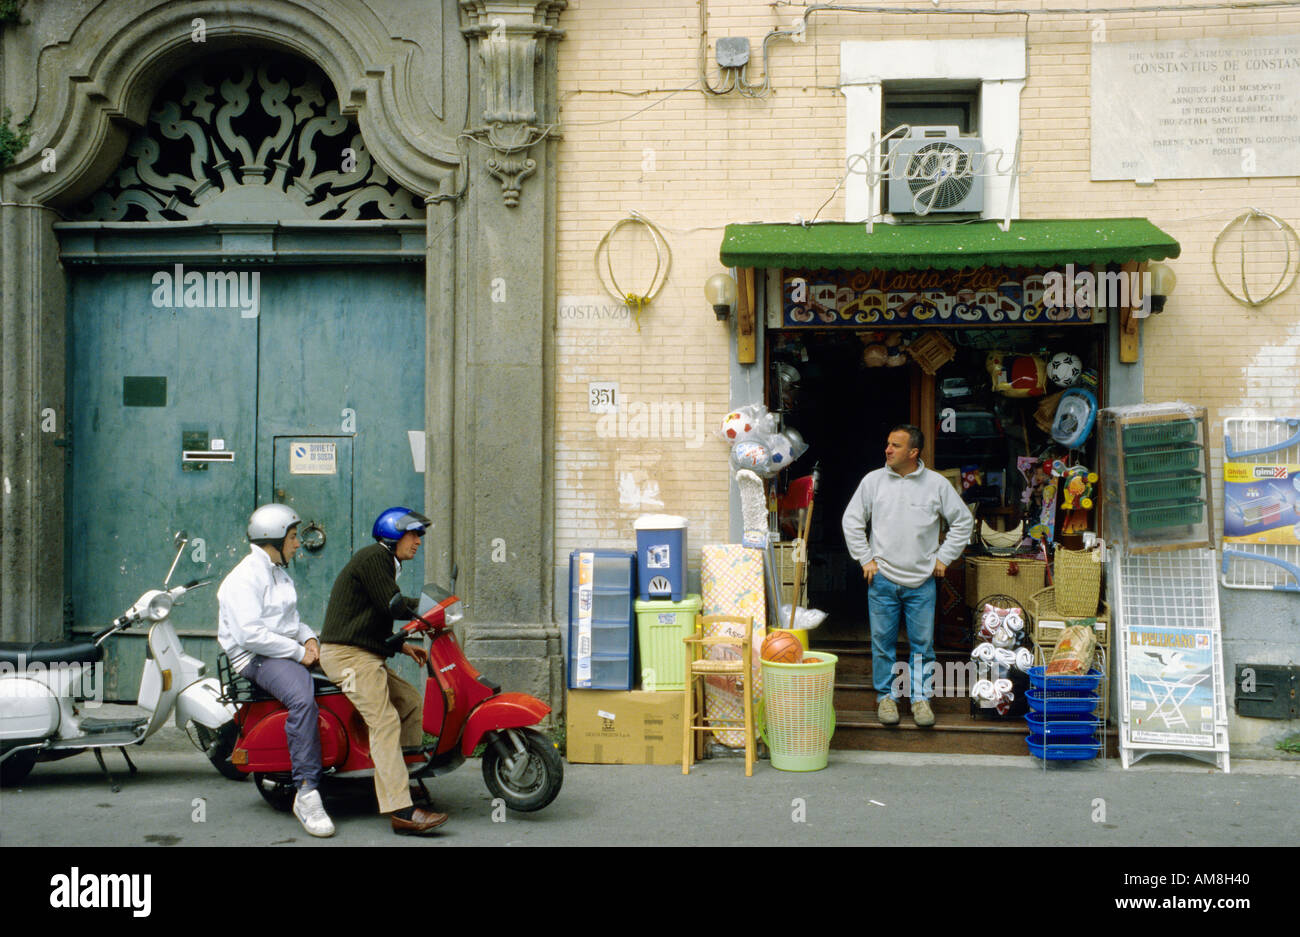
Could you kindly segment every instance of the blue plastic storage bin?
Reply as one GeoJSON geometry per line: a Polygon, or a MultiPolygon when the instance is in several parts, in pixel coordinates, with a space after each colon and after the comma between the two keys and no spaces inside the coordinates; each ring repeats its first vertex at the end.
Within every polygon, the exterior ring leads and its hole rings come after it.
{"type": "Polygon", "coordinates": [[[608,550],[579,550],[570,554],[568,688],[573,689],[631,690],[635,685],[636,635],[634,612],[636,555],[632,552],[608,550]]]}
{"type": "Polygon", "coordinates": [[[683,517],[671,515],[643,515],[634,522],[636,537],[639,598],[643,600],[669,599],[674,602],[682,602],[686,594],[687,576],[687,520],[683,517]]]}
{"type": "Polygon", "coordinates": [[[1055,691],[1076,691],[1080,693],[1093,692],[1097,689],[1103,679],[1103,675],[1100,670],[1093,668],[1085,675],[1056,675],[1046,676],[1044,666],[1030,667],[1027,672],[1032,686],[1038,689],[1045,689],[1055,691]]]}
{"type": "Polygon", "coordinates": [[[1054,740],[1059,737],[1064,741],[1076,740],[1080,744],[1093,741],[1094,734],[1101,728],[1101,720],[1090,714],[1064,714],[1048,717],[1041,713],[1030,712],[1024,717],[1032,735],[1045,736],[1055,744],[1054,740]]]}
{"type": "Polygon", "coordinates": [[[1059,714],[1092,714],[1101,700],[1095,693],[1075,693],[1052,690],[1039,690],[1031,688],[1025,694],[1031,710],[1054,717],[1059,714]]]}
{"type": "Polygon", "coordinates": [[[1044,736],[1031,734],[1025,737],[1031,753],[1040,759],[1049,761],[1066,760],[1086,760],[1095,758],[1100,754],[1101,744],[1094,741],[1083,744],[1061,744],[1054,741],[1045,744],[1044,736]]]}

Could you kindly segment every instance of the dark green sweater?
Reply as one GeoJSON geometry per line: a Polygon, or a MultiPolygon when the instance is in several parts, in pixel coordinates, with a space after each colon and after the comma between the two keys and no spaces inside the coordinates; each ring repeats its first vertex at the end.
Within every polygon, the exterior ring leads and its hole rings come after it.
{"type": "MultiPolygon", "coordinates": [[[[394,619],[389,607],[393,596],[399,593],[395,572],[396,567],[393,555],[383,544],[376,543],[358,551],[338,575],[332,588],[320,637],[322,643],[354,645],[385,657],[395,653],[384,646],[384,642],[394,631],[394,619]]],[[[407,598],[406,603],[413,618],[415,604],[407,598]]]]}

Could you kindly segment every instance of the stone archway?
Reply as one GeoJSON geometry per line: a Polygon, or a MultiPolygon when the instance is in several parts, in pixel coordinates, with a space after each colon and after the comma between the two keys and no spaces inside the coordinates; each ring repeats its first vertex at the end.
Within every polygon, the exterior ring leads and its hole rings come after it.
{"type": "MultiPolygon", "coordinates": [[[[121,161],[132,130],[143,125],[158,85],[188,62],[200,42],[205,53],[256,46],[281,50],[318,64],[338,91],[342,114],[354,118],[377,164],[397,183],[426,200],[427,430],[432,440],[426,471],[426,505],[438,528],[428,542],[427,572],[443,579],[454,562],[462,569],[461,587],[487,645],[500,638],[506,659],[545,657],[557,643],[550,621],[549,555],[553,512],[549,452],[552,403],[550,315],[554,299],[553,266],[546,258],[554,223],[554,144],[540,128],[554,122],[554,72],[563,0],[445,0],[397,6],[338,0],[327,11],[299,0],[268,0],[245,8],[204,11],[159,0],[124,0],[95,6],[79,21],[44,4],[26,8],[27,23],[6,27],[0,38],[13,75],[25,70],[37,79],[21,88],[0,88],[16,119],[31,116],[32,143],[0,178],[0,343],[3,347],[0,531],[5,547],[0,562],[0,636],[13,641],[56,638],[62,635],[63,568],[49,532],[63,530],[66,382],[65,288],[53,226],[62,213],[101,187],[121,161]],[[510,316],[492,303],[493,281],[508,284],[510,316]],[[494,542],[505,542],[511,563],[491,564],[494,542]],[[536,639],[521,653],[521,637],[536,639]]],[[[554,696],[559,661],[527,668],[526,688],[554,696]]]]}

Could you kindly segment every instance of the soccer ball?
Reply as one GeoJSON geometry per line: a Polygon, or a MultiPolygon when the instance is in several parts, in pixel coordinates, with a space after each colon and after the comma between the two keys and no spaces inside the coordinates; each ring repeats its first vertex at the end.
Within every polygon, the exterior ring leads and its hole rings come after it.
{"type": "Polygon", "coordinates": [[[1082,374],[1083,369],[1081,360],[1077,355],[1067,352],[1062,352],[1053,356],[1047,366],[1047,376],[1055,384],[1062,387],[1069,387],[1077,383],[1082,374]]]}
{"type": "Polygon", "coordinates": [[[778,470],[785,468],[794,461],[793,445],[787,436],[777,434],[769,437],[765,440],[769,451],[770,461],[773,468],[778,470]]]}
{"type": "Polygon", "coordinates": [[[761,443],[746,440],[738,443],[732,447],[730,459],[733,469],[748,469],[762,475],[770,474],[772,470],[769,450],[761,443]]]}

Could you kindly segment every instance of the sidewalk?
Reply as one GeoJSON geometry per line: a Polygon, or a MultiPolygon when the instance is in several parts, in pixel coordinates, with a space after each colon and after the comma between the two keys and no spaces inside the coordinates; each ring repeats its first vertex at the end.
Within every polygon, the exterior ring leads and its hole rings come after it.
{"type": "Polygon", "coordinates": [[[472,846],[536,845],[553,846],[884,846],[1059,845],[1110,846],[1236,846],[1293,845],[1300,840],[1300,762],[1233,761],[1231,775],[1179,756],[1151,756],[1125,772],[1116,760],[1049,766],[1026,757],[833,752],[827,769],[809,773],[781,772],[762,760],[747,780],[740,759],[718,758],[700,762],[686,778],[677,766],[606,766],[565,764],[565,785],[554,804],[535,814],[515,814],[494,806],[474,759],[450,775],[427,782],[438,808],[453,815],[441,834],[425,840],[393,836],[375,812],[368,784],[326,799],[339,833],[330,841],[309,838],[291,815],[273,812],[249,783],[223,780],[180,732],[169,728],[130,753],[141,772],[128,778],[119,752],[104,756],[123,790],[114,795],[90,754],[38,765],[20,788],[0,794],[0,841],[5,845],[85,845],[472,846]]]}

